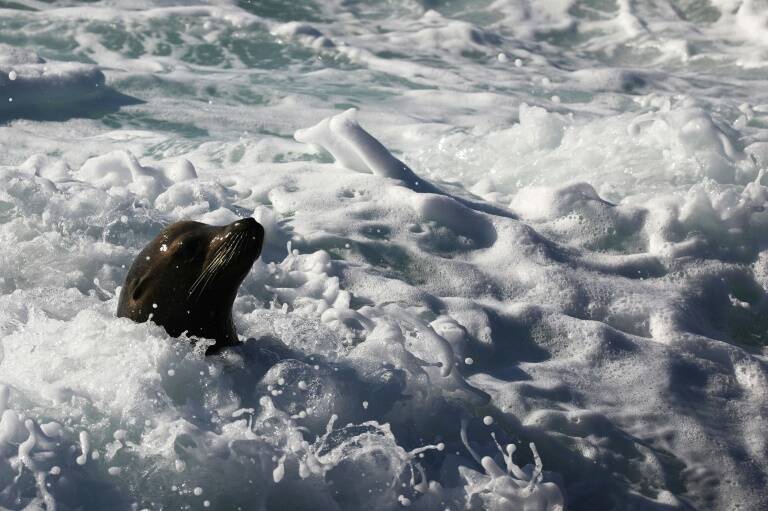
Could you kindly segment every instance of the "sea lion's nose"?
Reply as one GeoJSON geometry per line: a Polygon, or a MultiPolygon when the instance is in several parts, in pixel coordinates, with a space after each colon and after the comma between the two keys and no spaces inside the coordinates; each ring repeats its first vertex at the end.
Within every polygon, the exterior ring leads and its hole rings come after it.
{"type": "Polygon", "coordinates": [[[258,223],[255,219],[251,217],[247,217],[237,221],[230,225],[232,232],[249,232],[259,237],[259,238],[263,238],[264,232],[262,225],[258,223]]]}

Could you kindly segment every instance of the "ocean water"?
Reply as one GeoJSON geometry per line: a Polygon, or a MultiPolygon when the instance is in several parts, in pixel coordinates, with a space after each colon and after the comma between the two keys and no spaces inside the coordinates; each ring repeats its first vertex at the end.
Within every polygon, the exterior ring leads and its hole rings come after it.
{"type": "Polygon", "coordinates": [[[0,0],[0,509],[445,510],[760,510],[768,507],[768,4],[761,0],[201,0],[0,0]],[[267,230],[264,251],[240,289],[233,316],[244,344],[214,358],[151,323],[137,324],[114,316],[120,286],[136,253],[168,223],[187,218],[220,225],[253,215],[267,230]]]}

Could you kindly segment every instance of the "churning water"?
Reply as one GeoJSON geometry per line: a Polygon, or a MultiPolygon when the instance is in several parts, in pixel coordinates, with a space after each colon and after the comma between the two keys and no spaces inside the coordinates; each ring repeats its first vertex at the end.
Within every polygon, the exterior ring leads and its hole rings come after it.
{"type": "Polygon", "coordinates": [[[69,509],[438,510],[766,509],[768,505],[768,210],[768,3],[758,0],[402,0],[98,1],[0,0],[0,509],[69,509]],[[251,215],[266,227],[266,246],[235,302],[235,322],[245,344],[218,357],[205,357],[185,339],[170,339],[161,327],[115,318],[116,296],[133,257],[165,224],[187,218],[220,225],[251,215]]]}

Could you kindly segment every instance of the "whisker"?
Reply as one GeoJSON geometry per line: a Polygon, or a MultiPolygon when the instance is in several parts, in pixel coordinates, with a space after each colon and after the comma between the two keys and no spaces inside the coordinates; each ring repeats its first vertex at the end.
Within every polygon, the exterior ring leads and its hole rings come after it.
{"type": "Polygon", "coordinates": [[[226,265],[229,264],[239,253],[242,247],[241,246],[245,238],[245,233],[240,233],[237,237],[233,243],[232,248],[229,253],[226,265]]]}
{"type": "Polygon", "coordinates": [[[201,285],[195,290],[194,289],[193,295],[196,295],[197,300],[201,297],[211,280],[214,276],[216,272],[208,272],[205,276],[205,278],[201,281],[201,285]]]}
{"type": "Polygon", "coordinates": [[[188,293],[189,298],[197,295],[198,300],[208,285],[221,268],[226,267],[240,251],[240,246],[245,237],[245,233],[239,233],[234,236],[224,245],[220,246],[214,258],[203,270],[191,287],[188,293]]]}
{"type": "Polygon", "coordinates": [[[199,290],[201,294],[207,285],[209,280],[216,274],[223,260],[223,253],[217,255],[215,259],[205,267],[198,278],[191,287],[189,293],[190,296],[199,290]]]}
{"type": "Polygon", "coordinates": [[[209,279],[217,270],[220,262],[223,260],[223,251],[220,251],[208,265],[203,269],[201,273],[191,287],[189,293],[190,297],[194,293],[198,286],[209,279]]]}

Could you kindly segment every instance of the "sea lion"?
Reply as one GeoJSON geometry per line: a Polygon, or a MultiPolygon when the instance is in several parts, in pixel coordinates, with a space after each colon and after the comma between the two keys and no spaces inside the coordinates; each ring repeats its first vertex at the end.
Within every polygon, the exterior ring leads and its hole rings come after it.
{"type": "Polygon", "coordinates": [[[215,345],[208,348],[208,354],[239,343],[232,317],[232,306],[241,283],[260,254],[264,237],[264,228],[254,218],[246,218],[224,226],[213,226],[193,221],[181,221],[168,226],[143,249],[132,264],[121,291],[116,314],[140,322],[151,320],[164,328],[172,336],[176,337],[185,332],[191,336],[215,340],[215,345]]]}

